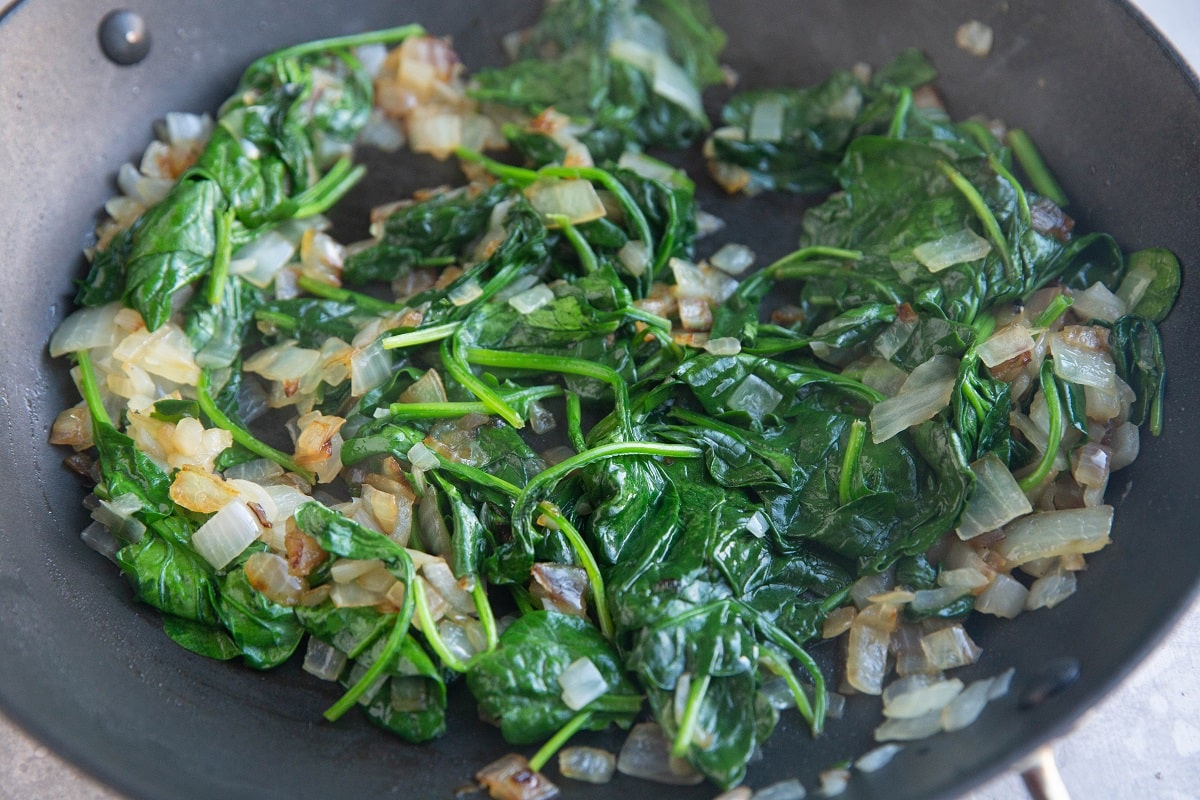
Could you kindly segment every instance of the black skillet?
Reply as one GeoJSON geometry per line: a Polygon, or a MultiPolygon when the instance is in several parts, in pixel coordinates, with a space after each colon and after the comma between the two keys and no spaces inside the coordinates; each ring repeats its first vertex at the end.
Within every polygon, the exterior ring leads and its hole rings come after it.
{"type": "MultiPolygon", "coordinates": [[[[140,1],[135,5],[153,41],[148,55],[134,66],[118,66],[101,54],[96,28],[111,6],[87,0],[15,3],[0,20],[0,450],[0,708],[65,758],[134,797],[449,797],[482,764],[507,750],[496,732],[477,722],[471,701],[455,692],[451,733],[432,746],[409,747],[352,714],[335,725],[320,720],[335,691],[290,666],[268,674],[192,656],[165,639],[155,612],[135,604],[115,568],[80,543],[82,489],[45,438],[57,409],[73,401],[64,365],[47,359],[45,341],[70,308],[71,280],[82,276],[81,250],[120,163],[141,154],[154,121],[170,110],[214,110],[252,57],[298,41],[415,21],[452,36],[468,64],[498,63],[500,35],[529,23],[538,13],[533,2],[313,2],[309,0],[140,1]]],[[[984,111],[1030,130],[1066,188],[1081,228],[1112,231],[1126,250],[1166,245],[1190,267],[1200,254],[1200,102],[1197,85],[1162,39],[1126,3],[1097,0],[1047,4],[1036,0],[747,0],[714,4],[731,41],[727,56],[747,85],[810,83],[857,61],[881,63],[911,44],[925,49],[941,71],[944,94],[957,118],[984,111]],[[972,17],[988,22],[997,32],[993,54],[981,60],[955,48],[954,29],[972,17]]],[[[949,796],[1000,771],[1038,743],[1059,733],[1116,684],[1165,631],[1195,587],[1200,569],[1196,413],[1200,301],[1186,275],[1183,298],[1164,328],[1171,372],[1164,438],[1143,440],[1143,457],[1109,487],[1118,511],[1112,546],[1091,560],[1078,594],[1056,609],[997,625],[981,619],[970,629],[986,652],[979,676],[1016,666],[1015,688],[964,735],[942,736],[910,747],[882,772],[853,780],[847,798],[949,796]]],[[[813,788],[817,771],[867,749],[878,708],[864,699],[815,743],[794,719],[786,719],[749,774],[755,787],[793,775],[813,788]]],[[[750,223],[736,224],[728,234],[770,256],[791,246],[800,205],[793,198],[768,198],[750,223]]],[[[372,203],[451,174],[411,160],[400,170],[371,157],[375,177],[350,201],[349,220],[372,203]]],[[[572,798],[713,797],[712,786],[667,791],[626,778],[605,787],[570,786],[572,798]]],[[[735,222],[742,200],[711,200],[707,207],[735,222]]]]}

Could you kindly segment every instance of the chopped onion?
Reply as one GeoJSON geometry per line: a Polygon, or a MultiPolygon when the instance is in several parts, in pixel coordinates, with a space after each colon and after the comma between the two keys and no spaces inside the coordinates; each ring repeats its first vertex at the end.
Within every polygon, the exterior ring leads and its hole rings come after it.
{"type": "Polygon", "coordinates": [[[1002,461],[995,454],[989,453],[970,466],[976,477],[976,485],[963,513],[957,532],[960,539],[968,540],[987,532],[998,529],[1018,517],[1032,512],[1032,506],[1016,480],[1002,461]]]}
{"type": "Polygon", "coordinates": [[[122,310],[122,305],[119,301],[91,308],[80,308],[69,315],[56,329],[49,342],[49,352],[52,357],[59,357],[68,353],[105,347],[113,347],[122,339],[123,333],[116,323],[117,314],[122,310]]]}
{"type": "Polygon", "coordinates": [[[1026,610],[1035,610],[1041,608],[1053,608],[1075,592],[1077,587],[1076,574],[1070,571],[1056,571],[1038,578],[1031,584],[1025,606],[1026,610]]]}
{"type": "Polygon", "coordinates": [[[383,562],[378,559],[363,559],[339,558],[330,566],[330,577],[334,582],[348,584],[353,582],[362,576],[384,567],[383,562]]]}
{"type": "Polygon", "coordinates": [[[239,496],[238,491],[219,476],[193,465],[185,465],[175,473],[168,494],[175,503],[191,511],[202,513],[214,513],[239,496]]]}
{"type": "Polygon", "coordinates": [[[1140,431],[1137,425],[1129,422],[1125,422],[1112,429],[1108,436],[1111,453],[1110,469],[1115,472],[1129,465],[1137,458],[1140,448],[1140,431]]]}
{"type": "Polygon", "coordinates": [[[882,691],[884,678],[886,674],[888,649],[891,632],[895,627],[897,614],[895,605],[871,605],[857,615],[850,626],[846,666],[846,681],[861,693],[879,695],[882,691]]]}
{"type": "Polygon", "coordinates": [[[342,583],[333,582],[330,589],[330,599],[337,608],[348,608],[374,606],[380,603],[387,597],[386,593],[367,589],[355,582],[342,583]]]}
{"type": "Polygon", "coordinates": [[[1092,386],[1084,386],[1086,414],[1089,420],[1105,422],[1118,418],[1126,419],[1129,408],[1136,398],[1134,392],[1118,375],[1111,386],[1104,388],[1100,388],[1092,386]]]}
{"type": "Polygon", "coordinates": [[[97,520],[93,520],[81,532],[80,536],[83,542],[89,547],[111,561],[116,562],[115,555],[124,546],[113,534],[109,527],[97,520]]]}
{"type": "Polygon", "coordinates": [[[439,557],[447,556],[451,551],[451,542],[449,530],[438,506],[437,497],[433,490],[429,490],[424,494],[417,508],[420,540],[425,552],[432,556],[439,557]]]}
{"type": "Polygon", "coordinates": [[[629,274],[638,277],[645,273],[649,261],[648,256],[649,251],[645,242],[641,240],[628,240],[620,249],[617,254],[618,259],[629,274]]]}
{"type": "Polygon", "coordinates": [[[564,777],[593,784],[605,784],[611,780],[616,768],[616,757],[610,752],[598,748],[577,746],[565,748],[558,753],[559,770],[564,777]]]}
{"type": "Polygon", "coordinates": [[[320,351],[299,347],[297,341],[289,340],[261,350],[246,360],[243,365],[245,371],[255,373],[269,380],[286,381],[297,381],[306,373],[318,365],[320,358],[320,351]]]}
{"type": "Polygon", "coordinates": [[[527,759],[523,756],[516,754],[509,754],[486,766],[475,774],[475,778],[488,792],[494,800],[548,800],[559,795],[559,789],[540,773],[532,770],[527,759]]]}
{"type": "Polygon", "coordinates": [[[727,403],[730,408],[743,411],[750,415],[751,419],[758,421],[775,410],[783,398],[783,394],[757,375],[749,374],[729,397],[727,403]]]}
{"type": "Polygon", "coordinates": [[[285,606],[293,606],[298,603],[302,595],[308,588],[304,581],[289,572],[287,561],[278,555],[264,552],[256,552],[251,554],[244,564],[244,573],[250,585],[257,591],[273,602],[285,606]]]}
{"type": "Polygon", "coordinates": [[[618,166],[631,171],[645,178],[659,181],[673,187],[681,188],[690,184],[690,180],[683,171],[667,163],[642,153],[625,150],[618,160],[618,166]]]}
{"type": "Polygon", "coordinates": [[[745,245],[733,243],[726,243],[707,260],[714,267],[729,275],[739,275],[743,273],[753,265],[755,258],[755,252],[745,245]]]}
{"type": "Polygon", "coordinates": [[[941,723],[944,730],[949,731],[961,730],[975,722],[989,701],[989,696],[995,679],[984,679],[973,682],[960,694],[941,711],[941,723]]]}
{"type": "Polygon", "coordinates": [[[583,657],[574,661],[556,678],[562,689],[561,699],[571,710],[578,711],[605,694],[609,688],[603,676],[589,657],[583,657]]]}
{"type": "Polygon", "coordinates": [[[487,648],[486,637],[478,620],[471,618],[460,618],[456,619],[444,618],[436,626],[446,648],[455,656],[464,662],[468,662],[487,648]]]}
{"type": "Polygon", "coordinates": [[[989,701],[997,699],[1006,695],[1009,690],[1013,678],[1015,674],[1015,669],[1011,667],[1002,673],[994,678],[992,684],[989,688],[988,697],[989,701]]]}
{"type": "Polygon", "coordinates": [[[1128,272],[1117,289],[1116,295],[1124,304],[1126,309],[1134,309],[1144,297],[1156,277],[1153,265],[1154,259],[1136,260],[1135,265],[1128,272]]]}
{"type": "Polygon", "coordinates": [[[346,655],[334,647],[310,635],[302,669],[321,680],[330,681],[337,680],[347,661],[346,655]]]}
{"type": "Polygon", "coordinates": [[[972,568],[949,569],[941,571],[937,578],[938,584],[945,587],[961,587],[973,592],[977,589],[982,589],[990,583],[991,577],[979,570],[972,568]]]}
{"type": "Polygon", "coordinates": [[[993,368],[1033,351],[1036,344],[1028,326],[1021,319],[999,329],[977,347],[977,352],[981,360],[988,368],[993,368]]]}
{"type": "Polygon", "coordinates": [[[216,569],[223,569],[259,537],[263,530],[258,518],[242,500],[238,499],[226,504],[198,529],[193,533],[191,541],[195,551],[216,569]]]}
{"type": "Polygon", "coordinates": [[[405,403],[442,403],[447,401],[447,395],[440,374],[434,369],[430,368],[422,376],[399,395],[398,402],[405,403]]]}
{"type": "Polygon", "coordinates": [[[652,86],[654,93],[687,111],[694,119],[707,120],[699,89],[692,81],[688,74],[663,51],[659,51],[655,55],[652,86]]]}
{"type": "Polygon", "coordinates": [[[670,752],[672,744],[665,736],[660,726],[653,722],[645,722],[633,726],[622,747],[617,760],[617,770],[626,775],[671,785],[694,785],[703,781],[703,775],[695,770],[686,760],[672,757],[670,752]]]}
{"type": "Polygon", "coordinates": [[[989,587],[977,596],[974,607],[976,611],[1008,619],[1014,618],[1024,610],[1028,591],[1019,581],[1004,573],[996,574],[989,587]]]}
{"type": "Polygon", "coordinates": [[[383,384],[392,374],[392,357],[383,347],[378,339],[364,347],[355,349],[350,361],[351,397],[360,397],[375,388],[383,384]]]}
{"type": "Polygon", "coordinates": [[[975,663],[982,651],[970,638],[961,625],[954,625],[926,635],[921,638],[921,646],[931,665],[938,669],[950,669],[975,663]]]}
{"type": "Polygon", "coordinates": [[[960,25],[955,34],[956,45],[961,49],[974,56],[982,58],[990,54],[993,45],[994,37],[993,29],[986,24],[977,20],[971,20],[960,25]]]}
{"type": "Polygon", "coordinates": [[[1090,386],[1102,389],[1111,387],[1116,377],[1115,368],[1111,356],[1107,351],[1081,344],[1070,335],[1071,327],[1050,335],[1049,339],[1051,352],[1053,356],[1055,374],[1061,379],[1085,386],[1090,386]]]}
{"type": "Polygon", "coordinates": [[[552,290],[544,283],[540,283],[507,299],[509,305],[521,314],[528,314],[554,301],[555,296],[552,290]]]}
{"type": "Polygon", "coordinates": [[[894,570],[890,569],[884,572],[873,575],[864,575],[851,586],[850,597],[858,608],[865,608],[869,603],[870,597],[889,591],[894,585],[894,570]]]}
{"type": "Polygon", "coordinates": [[[759,508],[746,523],[746,530],[754,536],[758,538],[763,538],[769,529],[769,522],[765,514],[759,508]]]}
{"type": "MultiPolygon", "coordinates": [[[[559,179],[557,180],[539,180],[525,190],[525,194],[532,206],[543,216],[556,215],[565,216],[571,225],[576,225],[606,217],[606,208],[591,182],[583,179],[559,179]]],[[[550,227],[556,227],[556,223],[550,222],[550,227]]]]}
{"type": "Polygon", "coordinates": [[[476,278],[472,277],[467,280],[453,286],[448,290],[446,295],[453,305],[457,307],[466,306],[483,295],[483,289],[476,278]]]}
{"type": "Polygon", "coordinates": [[[914,595],[909,607],[915,612],[929,612],[943,607],[970,593],[970,589],[963,586],[947,586],[941,588],[917,591],[914,595]]]}
{"type": "Polygon", "coordinates": [[[1072,310],[1082,321],[1101,320],[1111,323],[1126,314],[1127,308],[1125,303],[1121,298],[1114,294],[1101,282],[1095,282],[1086,290],[1069,292],[1073,299],[1072,310]]]}
{"type": "Polygon", "coordinates": [[[877,403],[870,412],[870,419],[873,441],[878,444],[913,426],[931,419],[949,404],[957,376],[957,360],[946,356],[934,356],[916,368],[906,381],[897,395],[877,403]]]}
{"type": "Polygon", "coordinates": [[[278,272],[291,261],[297,250],[297,245],[277,231],[270,230],[233,253],[230,268],[231,274],[238,274],[256,287],[263,288],[270,286],[278,272]]]}
{"type": "Polygon", "coordinates": [[[436,453],[428,448],[424,443],[417,442],[406,452],[406,458],[415,469],[419,469],[423,471],[429,471],[440,467],[440,461],[436,453]]]}
{"type": "Polygon", "coordinates": [[[885,744],[867,752],[854,761],[854,767],[863,772],[869,773],[874,772],[886,765],[899,753],[903,750],[903,746],[895,744],[885,744]]]}
{"type": "Polygon", "coordinates": [[[941,731],[941,710],[937,710],[921,716],[912,718],[899,718],[889,719],[875,729],[874,734],[875,740],[880,742],[897,741],[912,741],[926,738],[941,731]]]}
{"type": "Polygon", "coordinates": [[[883,694],[884,703],[883,714],[890,718],[915,718],[943,708],[963,691],[963,682],[957,679],[941,680],[931,680],[926,675],[914,675],[899,679],[887,687],[883,694]]]}
{"type": "Polygon", "coordinates": [[[1017,520],[1006,528],[1003,540],[995,545],[994,550],[1011,566],[1017,566],[1036,559],[1077,553],[1084,554],[1098,551],[1108,544],[1114,509],[1107,505],[1090,508],[1072,509],[1035,513],[1017,520]]]}
{"type": "Polygon", "coordinates": [[[586,603],[585,596],[589,586],[586,570],[574,565],[542,563],[534,564],[531,573],[530,596],[541,601],[542,608],[582,617],[586,615],[586,603]]]}
{"type": "Polygon", "coordinates": [[[422,566],[421,573],[445,600],[455,612],[462,615],[472,615],[477,613],[474,600],[470,592],[466,590],[454,576],[449,566],[444,560],[439,559],[422,566]]]}
{"type": "Polygon", "coordinates": [[[684,329],[691,331],[707,331],[712,327],[713,319],[713,314],[708,301],[702,298],[680,297],[678,301],[678,310],[680,322],[684,329]]]}
{"type": "Polygon", "coordinates": [[[913,256],[931,272],[936,273],[955,265],[980,260],[988,255],[992,248],[989,241],[967,227],[933,241],[924,243],[913,248],[913,256]]]}
{"type": "Polygon", "coordinates": [[[440,160],[447,158],[462,144],[463,134],[463,119],[460,114],[436,110],[432,107],[418,106],[407,117],[407,130],[411,151],[419,153],[427,153],[440,160]]]}
{"type": "Polygon", "coordinates": [[[752,108],[747,130],[747,139],[751,141],[778,142],[783,138],[784,108],[782,96],[777,93],[766,93],[752,108]]]}
{"type": "Polygon", "coordinates": [[[848,786],[851,775],[850,770],[845,768],[834,768],[819,772],[819,778],[821,786],[820,791],[822,797],[831,797],[841,795],[848,786]]]}
{"type": "Polygon", "coordinates": [[[843,606],[829,613],[823,624],[822,633],[822,638],[834,638],[849,630],[857,613],[854,606],[843,606]]]}
{"type": "Polygon", "coordinates": [[[806,795],[806,790],[799,780],[792,778],[774,783],[755,791],[751,800],[803,800],[806,795]]]}

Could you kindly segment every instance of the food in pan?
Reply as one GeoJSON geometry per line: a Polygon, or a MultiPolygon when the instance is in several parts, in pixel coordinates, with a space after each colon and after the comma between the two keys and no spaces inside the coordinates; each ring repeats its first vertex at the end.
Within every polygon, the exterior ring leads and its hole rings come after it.
{"type": "MultiPolygon", "coordinates": [[[[87,539],[127,573],[137,598],[162,610],[166,635],[193,652],[265,668],[302,656],[306,670],[346,688],[327,718],[361,707],[372,721],[416,743],[444,732],[447,691],[467,690],[509,743],[543,747],[484,770],[479,777],[498,797],[526,780],[521,798],[554,790],[538,772],[577,730],[633,726],[617,768],[661,780],[736,786],[782,714],[799,713],[817,735],[848,692],[884,697],[883,743],[965,727],[1006,687],[1003,676],[968,685],[943,673],[980,657],[963,622],[974,612],[1009,617],[1065,600],[1088,556],[1108,543],[1113,509],[1103,501],[1109,475],[1137,457],[1140,425],[1161,432],[1164,364],[1158,328],[1179,289],[1178,261],[1162,249],[1125,255],[1108,234],[1076,232],[1063,194],[1026,135],[990,120],[952,121],[939,103],[931,64],[911,50],[875,72],[859,65],[810,88],[738,88],[712,131],[700,92],[735,78],[718,60],[725,39],[701,3],[560,0],[511,44],[514,64],[467,75],[449,44],[413,26],[290,47],[254,62],[215,119],[172,113],[139,165],[122,168],[72,314],[51,339],[51,354],[71,357],[83,401],[59,415],[51,438],[78,451],[68,461],[94,482],[87,539]],[[368,241],[344,242],[326,217],[363,176],[353,148],[402,146],[428,157],[458,159],[465,179],[373,210],[368,241]],[[742,197],[737,214],[756,215],[763,190],[826,196],[805,214],[796,250],[755,271],[755,242],[722,242],[720,221],[698,208],[697,185],[711,180],[742,197]],[[711,175],[689,175],[657,157],[701,147],[711,175]],[[811,655],[837,649],[843,662],[835,677],[811,655]]],[[[612,773],[604,755],[569,749],[559,771],[584,780],[612,773]]],[[[869,770],[895,751],[891,746],[858,765],[869,770]]]]}

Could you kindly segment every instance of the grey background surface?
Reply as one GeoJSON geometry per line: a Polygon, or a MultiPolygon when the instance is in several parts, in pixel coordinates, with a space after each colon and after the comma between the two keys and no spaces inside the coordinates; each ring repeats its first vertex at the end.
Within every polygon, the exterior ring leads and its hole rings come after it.
{"type": "MultiPolygon", "coordinates": [[[[1163,645],[1124,682],[1119,690],[1089,712],[1071,733],[1054,745],[1054,752],[1065,783],[1075,798],[1158,798],[1178,800],[1200,796],[1200,681],[1200,599],[1196,600],[1163,645]]],[[[70,798],[81,800],[119,800],[119,796],[64,762],[0,715],[0,800],[70,798]]],[[[1194,70],[1200,72],[1200,3],[1196,0],[1133,0],[1169,37],[1194,70]]],[[[1010,800],[1027,796],[1016,772],[992,781],[965,796],[962,800],[1010,800]]]]}

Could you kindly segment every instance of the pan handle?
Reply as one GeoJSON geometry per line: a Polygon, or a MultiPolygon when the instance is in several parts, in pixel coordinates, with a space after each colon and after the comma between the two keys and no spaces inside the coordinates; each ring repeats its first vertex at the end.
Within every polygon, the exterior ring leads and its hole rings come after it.
{"type": "Polygon", "coordinates": [[[1044,746],[1033,753],[1021,766],[1021,777],[1032,800],[1070,800],[1070,795],[1057,767],[1052,747],[1044,746]]]}

